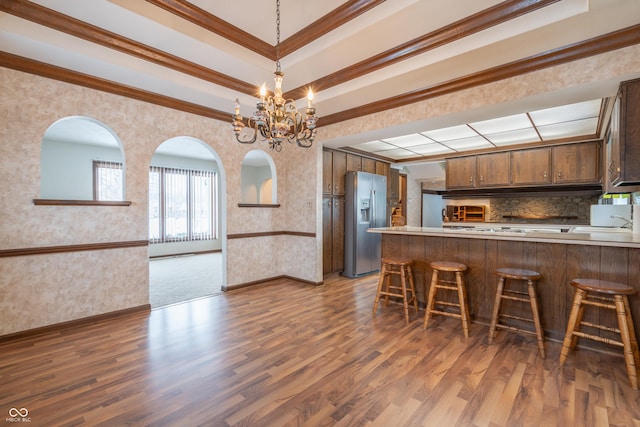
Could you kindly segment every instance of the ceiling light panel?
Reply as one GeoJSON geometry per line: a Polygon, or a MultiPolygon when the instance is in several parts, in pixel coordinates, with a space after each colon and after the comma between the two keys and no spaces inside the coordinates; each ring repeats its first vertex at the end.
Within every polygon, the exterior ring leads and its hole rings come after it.
{"type": "Polygon", "coordinates": [[[455,151],[441,144],[435,143],[430,143],[432,144],[427,144],[419,146],[414,146],[409,149],[414,152],[421,155],[433,155],[449,153],[453,153],[455,151]]]}
{"type": "Polygon", "coordinates": [[[598,117],[555,124],[544,126],[539,126],[538,130],[543,140],[548,140],[578,136],[589,135],[595,135],[596,133],[598,122],[598,117]]]}
{"type": "Polygon", "coordinates": [[[420,132],[424,135],[438,142],[442,142],[446,141],[455,140],[477,136],[477,133],[470,128],[466,125],[461,125],[424,132],[420,132]]]}
{"type": "Polygon", "coordinates": [[[527,128],[532,128],[531,122],[526,114],[516,114],[518,115],[513,115],[479,122],[471,123],[470,126],[479,133],[483,134],[488,133],[498,133],[527,128]]]}
{"type": "Polygon", "coordinates": [[[533,142],[539,142],[541,141],[537,133],[534,128],[528,128],[526,129],[522,129],[485,135],[486,138],[494,144],[498,146],[502,146],[519,144],[533,142]]]}
{"type": "Polygon", "coordinates": [[[484,138],[480,136],[475,136],[475,137],[459,139],[455,140],[448,141],[443,144],[457,151],[466,150],[485,148],[490,148],[494,146],[484,138]]]}
{"type": "Polygon", "coordinates": [[[414,157],[417,155],[413,152],[402,148],[396,148],[391,150],[377,151],[374,154],[385,157],[395,159],[401,159],[414,157]]]}
{"type": "Polygon", "coordinates": [[[422,145],[428,142],[432,142],[427,138],[420,134],[410,134],[412,135],[407,135],[399,137],[385,139],[381,141],[383,141],[396,146],[401,147],[409,147],[418,145],[422,145]]]}
{"type": "Polygon", "coordinates": [[[379,151],[386,150],[390,150],[396,148],[396,147],[390,144],[386,143],[382,141],[369,141],[371,142],[362,143],[354,146],[353,148],[369,152],[379,151]]]}
{"type": "Polygon", "coordinates": [[[557,107],[541,110],[531,112],[530,115],[536,126],[541,126],[563,122],[566,122],[590,118],[598,117],[600,112],[602,102],[601,99],[594,100],[557,107]]]}

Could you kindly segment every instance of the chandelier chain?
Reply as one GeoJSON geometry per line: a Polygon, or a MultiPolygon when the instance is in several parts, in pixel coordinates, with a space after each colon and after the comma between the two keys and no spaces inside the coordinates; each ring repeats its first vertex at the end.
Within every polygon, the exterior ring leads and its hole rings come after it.
{"type": "Polygon", "coordinates": [[[279,53],[280,37],[280,0],[276,0],[276,44],[275,48],[276,54],[276,71],[280,72],[281,70],[280,62],[279,57],[280,57],[279,53]]]}

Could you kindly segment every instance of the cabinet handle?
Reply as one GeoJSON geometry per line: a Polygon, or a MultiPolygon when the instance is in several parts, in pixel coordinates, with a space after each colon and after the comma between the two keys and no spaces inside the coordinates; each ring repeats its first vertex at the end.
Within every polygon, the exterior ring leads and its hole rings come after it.
{"type": "Polygon", "coordinates": [[[473,176],[470,176],[470,178],[469,182],[472,183],[473,183],[473,176]]]}
{"type": "Polygon", "coordinates": [[[544,178],[546,179],[548,175],[546,170],[543,175],[544,178]]]}
{"type": "Polygon", "coordinates": [[[337,207],[339,206],[339,204],[338,200],[335,200],[334,202],[334,206],[337,207]]]}
{"type": "Polygon", "coordinates": [[[480,182],[484,182],[482,181],[484,180],[482,174],[480,177],[480,182]]]}
{"type": "Polygon", "coordinates": [[[338,186],[336,185],[334,186],[336,193],[338,190],[338,186]]]}
{"type": "Polygon", "coordinates": [[[328,190],[330,193],[331,189],[331,184],[328,184],[328,190]]]}
{"type": "Polygon", "coordinates": [[[328,202],[328,207],[331,207],[332,204],[330,199],[328,202]]]}
{"type": "Polygon", "coordinates": [[[562,173],[560,170],[558,173],[558,178],[561,178],[562,174],[562,173]]]}

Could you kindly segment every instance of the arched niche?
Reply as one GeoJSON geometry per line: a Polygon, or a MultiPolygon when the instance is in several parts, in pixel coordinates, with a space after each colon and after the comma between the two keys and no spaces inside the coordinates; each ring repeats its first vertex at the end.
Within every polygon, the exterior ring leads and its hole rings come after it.
{"type": "Polygon", "coordinates": [[[243,159],[241,167],[241,201],[240,206],[277,206],[277,178],[275,166],[272,158],[265,152],[261,150],[252,150],[247,153],[243,159]]]}
{"type": "Polygon", "coordinates": [[[52,124],[45,132],[42,138],[40,172],[40,199],[34,200],[38,204],[47,204],[46,201],[57,201],[61,204],[78,202],[115,203],[123,202],[125,198],[125,160],[122,146],[117,136],[109,127],[97,120],[88,117],[70,116],[61,119],[52,124]]]}

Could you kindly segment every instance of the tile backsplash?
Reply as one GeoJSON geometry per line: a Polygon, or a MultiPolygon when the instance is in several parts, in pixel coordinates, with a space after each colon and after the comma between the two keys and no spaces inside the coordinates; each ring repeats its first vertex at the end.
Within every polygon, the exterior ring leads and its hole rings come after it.
{"type": "Polygon", "coordinates": [[[491,198],[490,203],[486,208],[486,222],[546,223],[589,224],[590,206],[598,203],[598,196],[545,196],[538,197],[491,198]]]}

